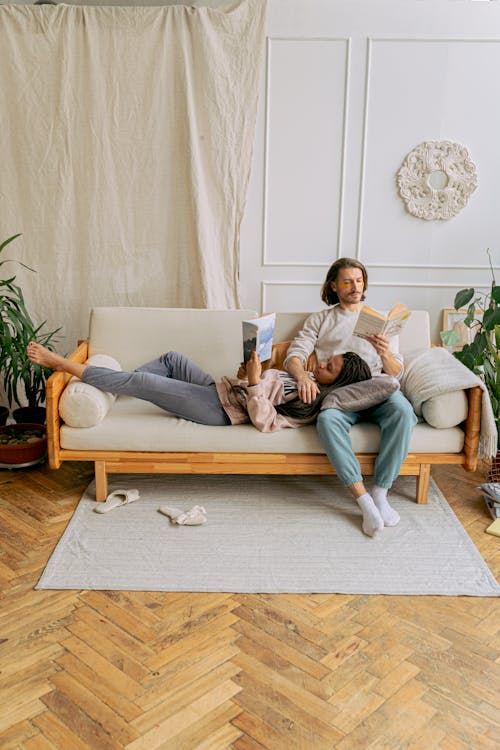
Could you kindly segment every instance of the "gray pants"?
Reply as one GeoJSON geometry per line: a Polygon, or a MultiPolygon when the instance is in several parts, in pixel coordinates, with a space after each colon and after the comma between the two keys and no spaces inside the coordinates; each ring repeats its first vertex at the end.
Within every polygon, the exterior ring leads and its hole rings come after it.
{"type": "Polygon", "coordinates": [[[83,374],[82,381],[102,390],[115,394],[131,396],[148,401],[179,417],[205,425],[218,426],[230,425],[230,420],[221,404],[213,378],[179,352],[168,352],[157,359],[142,366],[131,372],[124,372],[88,365],[83,374]]]}

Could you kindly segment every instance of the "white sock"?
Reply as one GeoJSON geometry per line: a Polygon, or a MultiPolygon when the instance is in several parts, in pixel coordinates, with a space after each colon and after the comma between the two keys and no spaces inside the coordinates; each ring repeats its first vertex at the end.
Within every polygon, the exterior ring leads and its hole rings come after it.
{"type": "Polygon", "coordinates": [[[362,530],[368,536],[373,537],[384,528],[384,522],[372,498],[369,493],[366,493],[356,499],[357,502],[362,512],[363,518],[362,530]]]}
{"type": "Polygon", "coordinates": [[[374,485],[372,489],[372,495],[373,501],[379,512],[384,522],[385,526],[394,526],[398,524],[400,520],[400,515],[389,503],[387,499],[387,494],[388,490],[377,485],[374,485]]]}

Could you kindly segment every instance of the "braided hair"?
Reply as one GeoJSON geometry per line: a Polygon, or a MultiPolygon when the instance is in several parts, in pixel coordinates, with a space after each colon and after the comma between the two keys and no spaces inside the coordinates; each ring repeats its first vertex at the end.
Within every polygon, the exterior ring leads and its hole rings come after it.
{"type": "Polygon", "coordinates": [[[337,388],[357,382],[365,381],[372,377],[370,368],[366,362],[357,354],[353,352],[347,352],[343,354],[343,365],[338,377],[335,382],[329,385],[325,385],[318,383],[319,393],[312,403],[308,404],[303,402],[298,396],[291,400],[275,407],[277,412],[285,416],[298,419],[305,419],[314,417],[320,410],[322,402],[328,393],[337,388]]]}

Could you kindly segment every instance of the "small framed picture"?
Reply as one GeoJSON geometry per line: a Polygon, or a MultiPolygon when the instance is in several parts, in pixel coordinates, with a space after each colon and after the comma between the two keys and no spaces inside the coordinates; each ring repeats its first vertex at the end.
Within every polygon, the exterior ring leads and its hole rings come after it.
{"type": "MultiPolygon", "coordinates": [[[[463,308],[458,310],[451,308],[445,308],[443,312],[442,330],[447,331],[453,331],[458,335],[459,339],[456,345],[447,347],[449,351],[453,352],[461,350],[465,344],[470,344],[474,338],[476,332],[475,327],[470,328],[463,323],[467,315],[467,309],[463,308]]],[[[475,310],[475,316],[480,318],[483,314],[483,310],[475,310]]]]}

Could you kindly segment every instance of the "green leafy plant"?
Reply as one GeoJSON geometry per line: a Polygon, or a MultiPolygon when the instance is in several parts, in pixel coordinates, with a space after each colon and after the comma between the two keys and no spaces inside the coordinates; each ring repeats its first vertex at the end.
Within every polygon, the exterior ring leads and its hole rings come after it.
{"type": "MultiPolygon", "coordinates": [[[[499,358],[500,350],[500,287],[496,283],[490,252],[488,248],[487,252],[492,276],[491,285],[488,292],[482,292],[473,288],[462,289],[455,295],[454,306],[455,310],[466,309],[466,315],[463,322],[471,331],[471,342],[464,345],[461,350],[453,352],[454,356],[483,380],[487,388],[498,428],[500,428],[500,362],[499,358]]],[[[445,346],[454,346],[459,343],[460,337],[456,331],[441,331],[441,340],[445,346]]]]}
{"type": "MultiPolygon", "coordinates": [[[[37,341],[51,350],[61,328],[51,331],[46,331],[46,321],[36,325],[27,309],[21,287],[16,282],[16,275],[0,280],[0,374],[10,408],[14,403],[20,406],[24,395],[31,409],[43,404],[45,399],[45,385],[47,377],[51,374],[51,370],[32,363],[27,356],[26,348],[29,341],[37,341]]],[[[17,260],[5,259],[0,261],[0,274],[4,265],[10,262],[15,262],[30,271],[34,270],[17,260]]],[[[0,244],[0,254],[14,240],[21,234],[15,234],[0,244]]]]}

